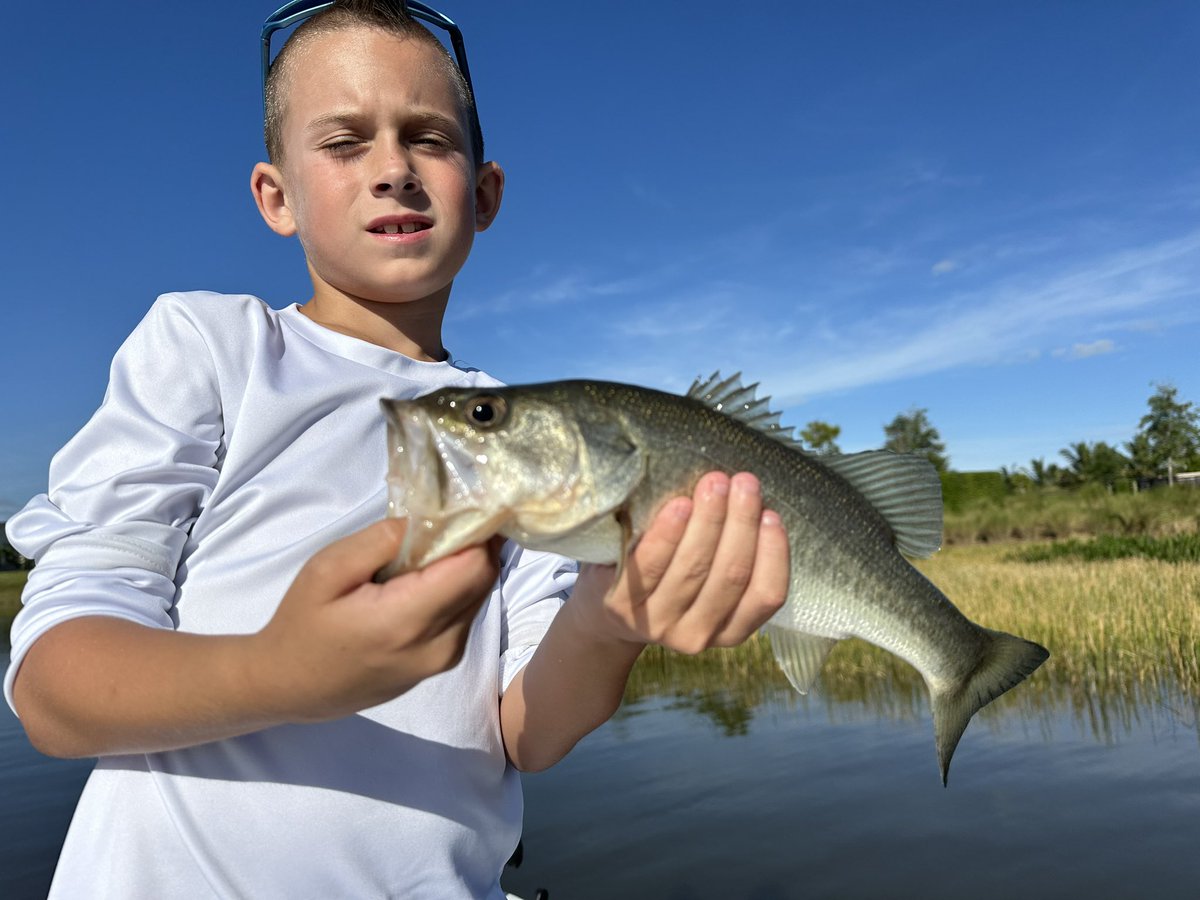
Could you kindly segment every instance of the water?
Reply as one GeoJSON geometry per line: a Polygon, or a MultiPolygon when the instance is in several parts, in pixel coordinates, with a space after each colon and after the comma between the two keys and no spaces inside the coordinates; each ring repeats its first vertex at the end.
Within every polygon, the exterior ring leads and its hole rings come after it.
{"type": "Polygon", "coordinates": [[[970,726],[954,759],[948,789],[939,784],[929,721],[887,721],[849,707],[832,713],[814,704],[759,710],[744,735],[728,736],[710,720],[655,698],[585,740],[560,767],[527,779],[526,863],[506,884],[526,894],[541,884],[563,898],[653,897],[676,898],[920,897],[925,898],[1200,897],[1200,742],[1194,722],[1179,721],[1169,709],[1147,710],[1114,740],[1099,739],[1069,712],[1029,721],[1012,711],[970,726]]]}
{"type": "MultiPolygon", "coordinates": [[[[28,743],[18,721],[5,703],[0,703],[0,897],[19,900],[44,896],[77,799],[92,765],[91,760],[67,761],[50,759],[36,752],[28,743]]],[[[7,671],[8,655],[5,650],[2,669],[7,671]]]]}
{"type": "MultiPolygon", "coordinates": [[[[972,722],[955,756],[947,789],[940,786],[927,712],[884,714],[875,706],[769,691],[749,706],[736,697],[687,689],[627,703],[615,719],[584,740],[564,763],[545,773],[526,777],[525,862],[504,877],[505,887],[531,898],[537,886],[550,888],[551,900],[602,898],[932,898],[1196,898],[1200,890],[1200,733],[1196,701],[1162,694],[1132,706],[1124,699],[1078,706],[1030,704],[1018,690],[972,722]]],[[[89,763],[50,761],[29,748],[9,710],[0,714],[0,898],[42,896],[89,763]]]]}

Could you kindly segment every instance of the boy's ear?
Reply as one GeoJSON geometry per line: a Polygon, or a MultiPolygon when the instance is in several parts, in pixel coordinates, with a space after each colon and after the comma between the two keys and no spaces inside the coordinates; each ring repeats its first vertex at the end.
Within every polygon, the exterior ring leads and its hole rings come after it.
{"type": "Polygon", "coordinates": [[[475,207],[476,231],[481,232],[487,229],[493,222],[500,208],[505,180],[504,172],[497,162],[489,161],[479,166],[476,174],[475,207]]]}
{"type": "Polygon", "coordinates": [[[254,167],[251,178],[251,189],[260,213],[268,226],[279,235],[289,237],[296,233],[295,223],[285,195],[283,176],[278,167],[266,162],[259,162],[254,167]]]}

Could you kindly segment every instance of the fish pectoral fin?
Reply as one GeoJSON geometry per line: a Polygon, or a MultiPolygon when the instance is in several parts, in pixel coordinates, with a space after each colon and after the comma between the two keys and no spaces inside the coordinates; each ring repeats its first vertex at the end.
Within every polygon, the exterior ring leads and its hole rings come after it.
{"type": "Polygon", "coordinates": [[[619,581],[624,571],[627,556],[633,543],[633,534],[632,521],[629,511],[626,507],[622,507],[614,514],[621,533],[620,551],[618,556],[615,581],[619,581]]]}
{"type": "Polygon", "coordinates": [[[813,684],[831,649],[837,643],[836,639],[823,637],[767,624],[762,629],[768,636],[776,661],[793,687],[801,694],[806,694],[813,684]]]}
{"type": "Polygon", "coordinates": [[[840,474],[870,502],[892,528],[898,550],[909,558],[926,558],[936,552],[941,546],[943,525],[943,504],[940,475],[927,458],[912,454],[902,454],[884,450],[875,450],[841,456],[823,457],[821,461],[840,474]]]}

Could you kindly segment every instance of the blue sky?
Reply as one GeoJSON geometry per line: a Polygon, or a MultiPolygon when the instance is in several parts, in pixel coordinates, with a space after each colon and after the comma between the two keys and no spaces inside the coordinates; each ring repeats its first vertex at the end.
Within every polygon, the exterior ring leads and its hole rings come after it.
{"type": "MultiPolygon", "coordinates": [[[[682,391],[701,372],[741,370],[776,398],[788,425],[819,419],[839,425],[844,451],[880,446],[885,422],[914,406],[926,408],[957,470],[1025,465],[1077,441],[1125,442],[1133,435],[1156,381],[1174,383],[1184,399],[1200,402],[1200,66],[1200,6],[1189,2],[854,2],[731,4],[702,2],[490,3],[445,0],[440,7],[464,28],[489,152],[509,174],[504,208],[457,282],[445,339],[454,354],[511,382],[577,377],[611,378],[682,391]]],[[[0,71],[5,88],[0,262],[8,282],[2,362],[10,415],[0,434],[0,519],[43,488],[48,459],[100,402],[112,353],[160,292],[196,289],[254,293],[278,307],[309,296],[299,246],[270,234],[254,210],[247,183],[261,149],[258,29],[277,3],[217,0],[205,4],[107,3],[26,4],[8,13],[0,71]]]]}

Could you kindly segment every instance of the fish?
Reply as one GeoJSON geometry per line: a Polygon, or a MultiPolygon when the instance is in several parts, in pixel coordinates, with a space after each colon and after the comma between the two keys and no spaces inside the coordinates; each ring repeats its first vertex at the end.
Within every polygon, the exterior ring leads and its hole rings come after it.
{"type": "Polygon", "coordinates": [[[796,691],[807,693],[836,642],[853,637],[873,643],[917,668],[929,690],[938,765],[943,785],[960,738],[975,712],[1031,675],[1050,655],[1040,644],[972,622],[908,560],[931,556],[942,544],[942,507],[940,475],[925,456],[880,450],[821,456],[805,451],[754,385],[716,374],[695,381],[685,395],[608,381],[570,380],[527,385],[438,390],[411,401],[382,400],[388,434],[388,503],[390,515],[408,517],[409,524],[397,557],[378,574],[381,580],[417,568],[498,533],[530,549],[556,552],[586,563],[623,565],[629,550],[667,499],[691,494],[700,477],[710,471],[754,473],[760,481],[764,505],[779,514],[788,535],[791,567],[787,601],[763,627],[780,668],[796,691]]]}

